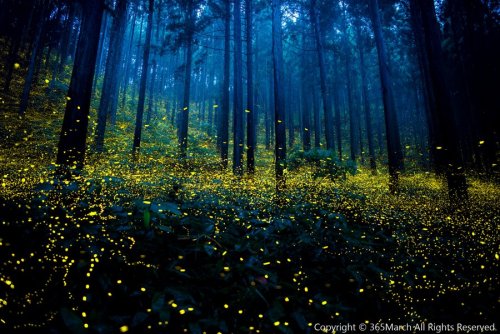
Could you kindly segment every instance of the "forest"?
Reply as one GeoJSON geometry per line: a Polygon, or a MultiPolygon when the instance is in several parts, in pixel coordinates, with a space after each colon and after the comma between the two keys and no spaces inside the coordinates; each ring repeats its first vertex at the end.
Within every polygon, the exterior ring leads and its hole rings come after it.
{"type": "Polygon", "coordinates": [[[498,328],[500,244],[500,153],[500,4],[494,0],[0,0],[0,333],[226,333],[495,332],[498,328]]]}

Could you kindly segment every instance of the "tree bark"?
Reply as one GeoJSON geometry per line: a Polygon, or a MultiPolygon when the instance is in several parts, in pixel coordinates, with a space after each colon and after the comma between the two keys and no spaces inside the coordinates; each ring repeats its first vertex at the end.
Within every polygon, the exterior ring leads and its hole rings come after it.
{"type": "Polygon", "coordinates": [[[233,173],[236,175],[243,175],[243,170],[244,134],[243,111],[243,94],[242,71],[242,48],[241,25],[241,4],[240,0],[234,0],[234,6],[233,11],[234,23],[234,86],[233,115],[233,142],[233,173]]]}
{"type": "Polygon", "coordinates": [[[83,11],[83,15],[81,27],[81,33],[79,37],[76,56],[73,68],[71,80],[67,96],[67,101],[62,128],[58,145],[57,162],[62,167],[61,172],[68,172],[68,168],[76,167],[78,169],[83,168],[85,155],[89,112],[92,89],[92,81],[96,64],[97,51],[98,47],[101,23],[104,9],[104,0],[86,0],[82,5],[83,11]]]}
{"type": "Polygon", "coordinates": [[[247,59],[247,106],[246,110],[247,116],[247,169],[248,173],[253,174],[255,171],[255,147],[256,143],[255,136],[255,118],[253,86],[253,44],[252,46],[253,38],[253,25],[252,21],[253,17],[253,9],[252,0],[246,0],[246,37],[247,41],[246,45],[247,59]]]}
{"type": "Polygon", "coordinates": [[[371,116],[371,111],[370,104],[368,98],[368,82],[366,70],[365,56],[363,48],[363,41],[361,33],[359,26],[356,29],[357,38],[358,42],[358,52],[360,64],[361,80],[362,105],[364,110],[365,118],[369,156],[370,168],[373,174],[376,174],[376,160],[373,135],[373,130],[371,116]]]}
{"type": "Polygon", "coordinates": [[[218,138],[219,142],[221,158],[221,164],[222,168],[226,169],[228,165],[229,131],[229,109],[230,105],[229,96],[230,74],[230,22],[231,18],[230,7],[230,0],[224,0],[225,11],[224,24],[225,35],[224,40],[224,56],[222,94],[222,105],[220,109],[221,112],[218,126],[219,134],[218,138]]]}
{"type": "Polygon", "coordinates": [[[389,171],[389,191],[394,194],[399,191],[399,174],[403,167],[403,162],[398,122],[394,103],[393,84],[389,73],[388,58],[382,32],[382,27],[379,12],[378,0],[370,0],[369,4],[372,24],[373,26],[379,63],[379,69],[382,89],[382,93],[384,108],[385,121],[389,171]]]}
{"type": "Polygon", "coordinates": [[[320,25],[318,9],[316,5],[316,0],[311,0],[310,7],[310,17],[313,28],[317,51],[318,61],[320,73],[320,83],[323,106],[325,129],[325,136],[327,148],[329,150],[335,150],[335,145],[334,124],[330,98],[328,93],[326,81],[327,82],[324,56],[323,37],[320,29],[320,25]]]}
{"type": "Polygon", "coordinates": [[[148,70],[151,42],[152,28],[153,22],[154,0],[149,0],[148,17],[147,29],[146,34],[142,66],[142,71],[139,92],[139,96],[136,117],[133,145],[133,153],[135,154],[139,152],[140,146],[142,133],[142,129],[144,109],[146,90],[147,82],[148,70]]]}
{"type": "Polygon", "coordinates": [[[121,69],[120,62],[122,58],[123,42],[122,40],[126,25],[127,4],[128,0],[119,0],[117,4],[115,15],[111,28],[110,45],[108,56],[106,62],[106,67],[98,113],[97,125],[95,139],[95,148],[97,152],[102,152],[104,148],[104,141],[107,119],[117,112],[110,107],[118,94],[118,76],[121,69]]]}
{"type": "Polygon", "coordinates": [[[448,193],[451,206],[456,208],[460,208],[464,207],[468,199],[467,184],[458,143],[459,135],[458,130],[456,127],[449,89],[444,70],[444,63],[441,45],[441,35],[435,12],[434,3],[432,0],[411,0],[410,4],[412,7],[412,15],[417,15],[422,24],[425,43],[425,47],[424,54],[428,61],[429,79],[434,98],[431,105],[431,111],[433,115],[432,121],[436,122],[434,128],[437,130],[436,147],[430,147],[437,159],[435,159],[443,164],[440,169],[445,171],[446,178],[448,186],[448,193]]]}
{"type": "Polygon", "coordinates": [[[189,0],[188,4],[187,13],[188,16],[187,21],[188,26],[187,31],[186,60],[185,67],[184,82],[183,101],[182,110],[180,114],[180,119],[179,138],[178,138],[180,150],[180,158],[184,160],[187,156],[188,134],[190,103],[191,75],[193,50],[193,34],[194,24],[193,1],[189,0]]]}
{"type": "Polygon", "coordinates": [[[285,171],[286,167],[286,132],[285,115],[284,86],[283,88],[284,81],[282,29],[281,20],[281,0],[272,0],[272,44],[273,66],[274,89],[275,133],[275,163],[276,185],[277,196],[286,189],[286,184],[285,171]]]}

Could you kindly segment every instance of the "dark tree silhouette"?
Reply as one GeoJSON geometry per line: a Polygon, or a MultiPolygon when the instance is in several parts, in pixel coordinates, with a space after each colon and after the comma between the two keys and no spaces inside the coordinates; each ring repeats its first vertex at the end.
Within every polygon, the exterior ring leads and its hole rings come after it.
{"type": "Polygon", "coordinates": [[[63,171],[67,171],[67,167],[75,167],[80,170],[83,166],[85,157],[89,110],[92,90],[93,77],[95,68],[101,23],[104,9],[104,0],[89,0],[82,3],[82,21],[75,60],[72,73],[71,80],[67,96],[67,100],[63,123],[60,135],[57,157],[57,163],[63,167],[63,171]]]}

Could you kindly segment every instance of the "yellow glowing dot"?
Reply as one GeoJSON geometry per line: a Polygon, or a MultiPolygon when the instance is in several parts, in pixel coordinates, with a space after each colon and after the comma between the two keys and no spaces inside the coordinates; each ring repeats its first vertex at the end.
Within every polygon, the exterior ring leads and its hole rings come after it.
{"type": "Polygon", "coordinates": [[[229,307],[229,305],[228,304],[224,304],[223,308],[224,307],[226,309],[230,308],[229,307]]]}
{"type": "Polygon", "coordinates": [[[495,255],[495,259],[498,260],[500,260],[500,256],[497,252],[495,255]]]}
{"type": "Polygon", "coordinates": [[[263,315],[261,314],[258,315],[259,318],[263,318],[263,315]]]}
{"type": "Polygon", "coordinates": [[[70,101],[71,99],[72,98],[68,96],[66,97],[67,101],[70,101]]]}
{"type": "Polygon", "coordinates": [[[84,295],[82,298],[83,301],[86,301],[87,299],[86,295],[85,297],[84,295]]]}
{"type": "Polygon", "coordinates": [[[180,311],[179,309],[179,314],[183,315],[184,314],[187,312],[183,309],[181,309],[180,311]]]}
{"type": "Polygon", "coordinates": [[[359,292],[362,293],[364,292],[364,289],[360,288],[362,289],[359,289],[359,292]]]}
{"type": "Polygon", "coordinates": [[[82,317],[86,317],[87,316],[86,312],[82,312],[82,317]]]}
{"type": "Polygon", "coordinates": [[[285,297],[284,301],[285,299],[285,302],[289,302],[290,298],[289,300],[289,297],[285,297]]]}
{"type": "Polygon", "coordinates": [[[307,286],[306,288],[305,286],[304,291],[307,292],[309,291],[307,286]]]}
{"type": "Polygon", "coordinates": [[[151,201],[149,201],[146,200],[142,202],[147,205],[151,204],[151,201]]]}
{"type": "Polygon", "coordinates": [[[243,314],[243,310],[238,310],[239,315],[240,314],[243,314]]]}
{"type": "Polygon", "coordinates": [[[123,333],[128,332],[129,329],[128,326],[124,325],[125,326],[121,326],[119,330],[123,333]]]}
{"type": "Polygon", "coordinates": [[[142,287],[139,289],[143,292],[147,291],[146,290],[146,288],[142,287]]]}
{"type": "Polygon", "coordinates": [[[280,322],[279,321],[275,321],[273,324],[275,325],[273,326],[279,326],[280,324],[280,322]]]}
{"type": "Polygon", "coordinates": [[[117,280],[117,284],[122,284],[122,280],[117,280]]]}
{"type": "Polygon", "coordinates": [[[88,328],[89,326],[86,322],[84,325],[84,328],[88,328]]]}
{"type": "Polygon", "coordinates": [[[486,142],[483,140],[482,140],[478,142],[480,143],[478,144],[482,145],[486,142]]]}
{"type": "Polygon", "coordinates": [[[45,83],[48,84],[50,81],[47,79],[45,79],[45,83]]]}
{"type": "Polygon", "coordinates": [[[173,308],[176,308],[178,305],[175,303],[173,303],[171,304],[173,308]]]}
{"type": "Polygon", "coordinates": [[[327,301],[325,300],[321,302],[322,305],[326,305],[327,303],[327,301]]]}
{"type": "Polygon", "coordinates": [[[189,307],[188,310],[189,311],[191,312],[195,310],[194,309],[193,307],[189,307]]]}
{"type": "Polygon", "coordinates": [[[20,68],[20,64],[19,63],[15,63],[14,66],[15,69],[19,69],[20,68]]]}

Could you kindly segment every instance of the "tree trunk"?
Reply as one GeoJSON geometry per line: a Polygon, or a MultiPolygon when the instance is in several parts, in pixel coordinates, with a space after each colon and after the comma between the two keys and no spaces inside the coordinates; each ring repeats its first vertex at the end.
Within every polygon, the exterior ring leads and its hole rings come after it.
{"type": "Polygon", "coordinates": [[[81,33],[78,40],[77,51],[70,84],[67,96],[67,102],[58,148],[57,163],[63,167],[60,171],[67,172],[70,167],[83,168],[85,155],[89,112],[92,89],[92,82],[96,61],[100,32],[101,22],[104,9],[104,0],[89,0],[82,3],[83,11],[83,15],[81,27],[81,33]]]}
{"type": "Polygon", "coordinates": [[[186,58],[184,80],[183,102],[182,109],[180,113],[180,119],[179,136],[178,140],[180,149],[180,158],[184,160],[187,156],[188,132],[190,98],[191,76],[193,49],[193,31],[192,31],[194,23],[193,12],[193,1],[189,0],[187,9],[188,13],[188,24],[186,52],[186,58]]]}
{"type": "Polygon", "coordinates": [[[57,69],[57,74],[60,75],[64,70],[64,68],[67,62],[68,56],[70,52],[69,48],[70,44],[71,33],[73,29],[74,20],[76,15],[75,3],[72,2],[68,3],[69,8],[68,15],[62,38],[60,48],[60,58],[59,63],[57,69]]]}
{"type": "Polygon", "coordinates": [[[228,165],[228,155],[229,133],[229,111],[230,103],[229,96],[230,74],[230,22],[231,18],[230,7],[230,0],[224,0],[225,11],[224,24],[225,29],[224,46],[224,61],[223,74],[222,97],[221,113],[218,126],[220,142],[221,166],[225,169],[228,165]]]}
{"type": "Polygon", "coordinates": [[[111,107],[118,94],[118,78],[121,67],[123,44],[122,40],[126,25],[127,4],[128,0],[119,0],[117,4],[115,15],[111,28],[110,45],[109,51],[106,63],[106,69],[102,89],[98,115],[97,125],[95,139],[95,148],[97,152],[102,152],[104,148],[104,141],[107,119],[117,111],[113,111],[111,107]]]}
{"type": "Polygon", "coordinates": [[[272,0],[272,45],[273,67],[274,88],[275,132],[275,163],[276,185],[277,196],[286,188],[286,180],[285,176],[286,162],[286,130],[285,117],[284,85],[283,51],[281,11],[281,0],[272,0]]]}
{"type": "Polygon", "coordinates": [[[243,146],[244,142],[243,105],[242,60],[242,48],[241,25],[241,4],[240,0],[234,0],[234,15],[233,13],[234,21],[234,78],[233,125],[234,144],[233,145],[233,173],[236,175],[243,175],[243,154],[244,150],[243,146]]]}
{"type": "Polygon", "coordinates": [[[33,46],[28,69],[28,72],[26,76],[22,94],[20,102],[20,106],[18,112],[20,117],[24,115],[28,106],[30,92],[33,81],[37,59],[38,59],[42,45],[42,35],[45,29],[46,17],[47,8],[48,4],[42,3],[42,11],[40,15],[36,30],[37,31],[34,39],[33,46]]]}
{"type": "Polygon", "coordinates": [[[253,45],[252,47],[253,29],[252,21],[253,15],[253,11],[252,0],[246,0],[246,17],[247,61],[247,107],[246,111],[247,115],[247,172],[253,174],[255,171],[255,147],[256,143],[255,136],[255,118],[253,86],[253,45]]]}
{"type": "Polygon", "coordinates": [[[319,15],[315,0],[311,0],[310,9],[310,17],[314,32],[320,73],[320,83],[323,105],[325,129],[325,137],[328,150],[335,150],[335,140],[333,118],[331,103],[328,92],[326,82],[327,81],[323,46],[323,37],[320,28],[319,15]]]}
{"type": "Polygon", "coordinates": [[[373,131],[371,117],[371,111],[370,104],[368,98],[368,82],[366,70],[365,58],[363,47],[363,42],[361,32],[359,26],[356,29],[357,38],[358,42],[358,52],[360,64],[361,79],[361,83],[362,103],[364,111],[368,145],[370,168],[373,174],[377,173],[376,172],[376,160],[373,135],[373,131]]]}
{"type": "Polygon", "coordinates": [[[402,154],[397,116],[394,103],[393,86],[392,80],[389,73],[388,60],[386,49],[383,38],[382,31],[382,27],[379,13],[378,0],[370,0],[369,4],[378,56],[380,76],[381,81],[385,120],[389,171],[389,191],[394,194],[399,191],[399,174],[403,167],[403,163],[402,154]]]}
{"type": "Polygon", "coordinates": [[[133,145],[133,154],[138,153],[140,146],[142,131],[144,108],[146,91],[149,59],[150,53],[151,40],[153,20],[154,0],[149,0],[148,19],[143,58],[142,67],[142,71],[139,92],[139,97],[137,109],[133,145]]]}
{"type": "Polygon", "coordinates": [[[452,207],[459,208],[464,206],[468,199],[467,184],[458,143],[459,135],[454,119],[450,93],[446,79],[446,74],[444,70],[444,64],[441,46],[441,35],[435,12],[434,3],[432,0],[411,0],[410,3],[412,7],[412,15],[418,15],[418,20],[422,22],[425,45],[424,54],[428,61],[429,67],[429,75],[431,88],[434,96],[431,107],[431,111],[434,116],[432,119],[436,123],[434,127],[437,130],[436,147],[431,147],[438,161],[444,164],[439,168],[445,171],[448,187],[448,193],[450,202],[452,207]]]}

